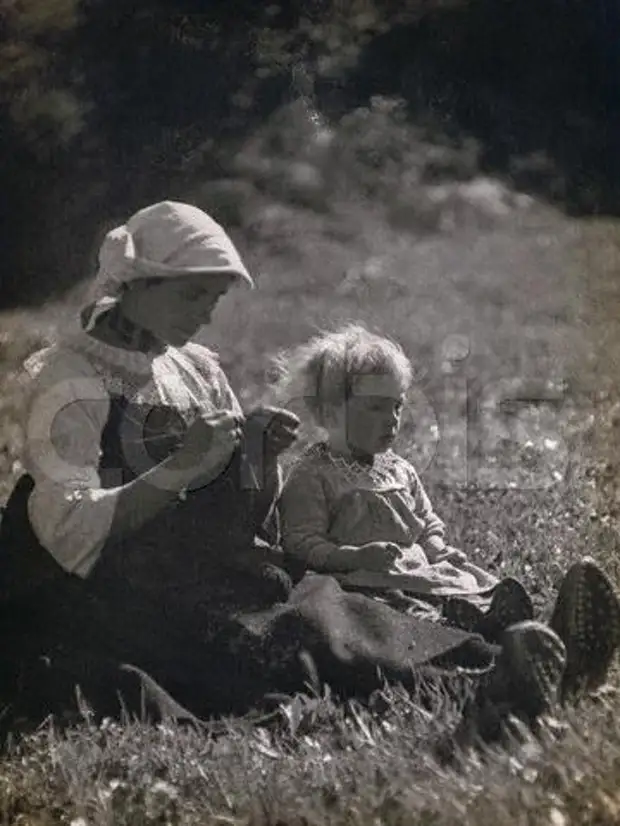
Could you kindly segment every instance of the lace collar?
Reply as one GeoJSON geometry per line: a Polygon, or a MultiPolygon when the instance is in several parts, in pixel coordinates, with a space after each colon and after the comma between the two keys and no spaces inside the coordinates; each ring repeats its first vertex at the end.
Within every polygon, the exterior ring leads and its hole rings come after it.
{"type": "Polygon", "coordinates": [[[357,486],[381,490],[399,488],[403,485],[395,472],[398,464],[398,456],[391,450],[376,454],[372,457],[361,459],[342,455],[331,450],[327,443],[323,442],[314,445],[308,449],[307,455],[319,458],[330,465],[343,477],[349,482],[357,486]]]}

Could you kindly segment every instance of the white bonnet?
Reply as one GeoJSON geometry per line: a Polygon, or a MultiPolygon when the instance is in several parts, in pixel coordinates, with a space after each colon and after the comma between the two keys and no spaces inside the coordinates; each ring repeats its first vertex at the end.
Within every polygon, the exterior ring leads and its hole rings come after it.
{"type": "Polygon", "coordinates": [[[151,277],[176,277],[196,274],[229,273],[238,277],[252,287],[254,283],[235,246],[223,228],[211,217],[195,206],[175,201],[162,201],[138,211],[123,225],[108,232],[99,250],[99,267],[90,298],[93,307],[86,322],[86,329],[92,328],[98,316],[116,302],[122,285],[140,278],[151,277]]]}

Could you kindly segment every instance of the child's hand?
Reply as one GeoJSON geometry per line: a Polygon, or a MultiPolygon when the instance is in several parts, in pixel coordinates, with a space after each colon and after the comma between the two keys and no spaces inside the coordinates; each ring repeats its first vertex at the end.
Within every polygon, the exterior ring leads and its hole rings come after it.
{"type": "Polygon", "coordinates": [[[371,542],[359,547],[356,552],[357,568],[369,571],[378,572],[388,572],[393,569],[395,561],[401,556],[401,549],[396,543],[386,542],[371,542]]]}
{"type": "Polygon", "coordinates": [[[424,550],[421,545],[415,543],[410,546],[403,549],[400,558],[397,563],[398,570],[404,572],[409,572],[421,567],[429,564],[429,560],[424,550]]]}
{"type": "Polygon", "coordinates": [[[455,565],[469,561],[467,555],[462,551],[451,546],[446,546],[444,550],[439,553],[437,557],[433,562],[438,563],[447,562],[455,565]]]}

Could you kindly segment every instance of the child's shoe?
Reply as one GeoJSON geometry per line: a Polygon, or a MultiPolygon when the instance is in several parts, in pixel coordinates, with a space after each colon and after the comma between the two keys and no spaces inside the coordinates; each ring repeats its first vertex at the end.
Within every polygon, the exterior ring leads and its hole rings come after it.
{"type": "Polygon", "coordinates": [[[447,625],[467,631],[472,633],[476,633],[479,626],[483,621],[485,617],[484,612],[465,597],[450,597],[444,602],[442,612],[443,619],[447,625]]]}
{"type": "Polygon", "coordinates": [[[500,581],[494,590],[490,606],[483,618],[475,630],[483,636],[488,642],[499,642],[500,638],[505,630],[514,624],[534,619],[534,607],[531,599],[523,585],[517,580],[511,577],[506,577],[500,581]]]}
{"type": "Polygon", "coordinates": [[[489,744],[500,741],[509,729],[511,718],[518,718],[527,728],[533,728],[540,717],[550,711],[558,699],[566,662],[566,648],[556,633],[541,623],[533,621],[525,621],[509,627],[502,635],[502,649],[492,670],[482,678],[474,696],[466,706],[459,724],[449,740],[441,742],[441,759],[447,762],[453,759],[459,751],[465,751],[481,743],[489,744]]]}
{"type": "Polygon", "coordinates": [[[605,682],[614,654],[620,645],[620,602],[610,579],[589,557],[571,567],[562,581],[549,625],[563,641],[567,651],[567,664],[562,685],[562,700],[597,689],[605,682]]]}
{"type": "Polygon", "coordinates": [[[494,589],[490,605],[486,612],[463,597],[453,597],[445,602],[443,614],[445,621],[450,625],[475,633],[481,634],[488,642],[497,643],[506,629],[516,623],[532,620],[534,616],[533,604],[523,585],[514,578],[508,577],[501,580],[494,589]]]}

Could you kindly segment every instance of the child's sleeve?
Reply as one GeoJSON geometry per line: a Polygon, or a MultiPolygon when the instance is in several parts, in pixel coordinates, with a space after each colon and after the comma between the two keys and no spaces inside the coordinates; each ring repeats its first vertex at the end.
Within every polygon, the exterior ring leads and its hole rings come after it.
{"type": "Polygon", "coordinates": [[[424,523],[424,528],[417,542],[423,549],[432,565],[436,555],[444,551],[446,546],[445,539],[445,525],[435,512],[429,497],[415,469],[410,464],[409,468],[410,482],[410,490],[414,500],[415,515],[419,517],[424,523]]]}
{"type": "Polygon", "coordinates": [[[302,562],[309,568],[322,571],[334,571],[339,569],[340,546],[328,540],[329,510],[328,501],[324,481],[318,469],[302,461],[292,471],[284,485],[279,505],[283,546],[286,553],[302,562]]]}

